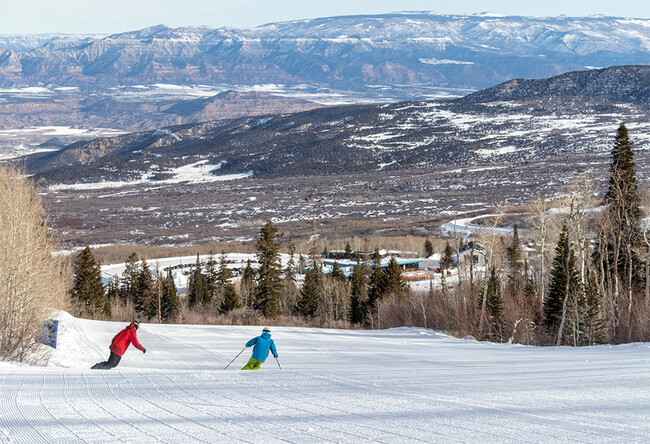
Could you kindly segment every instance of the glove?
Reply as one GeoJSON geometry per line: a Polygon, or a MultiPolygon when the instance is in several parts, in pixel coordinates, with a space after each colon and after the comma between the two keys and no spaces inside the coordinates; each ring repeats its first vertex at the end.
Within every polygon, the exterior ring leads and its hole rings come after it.
{"type": "Polygon", "coordinates": [[[277,360],[278,356],[279,355],[274,355],[274,359],[275,357],[277,360]]]}
{"type": "Polygon", "coordinates": [[[146,352],[146,349],[143,349],[143,354],[147,353],[146,352]]]}

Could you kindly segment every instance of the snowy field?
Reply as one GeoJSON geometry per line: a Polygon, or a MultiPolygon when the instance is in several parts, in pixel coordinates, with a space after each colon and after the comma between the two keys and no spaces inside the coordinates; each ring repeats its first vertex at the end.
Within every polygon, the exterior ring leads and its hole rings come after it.
{"type": "Polygon", "coordinates": [[[247,349],[228,370],[223,370],[248,339],[260,333],[260,327],[142,325],[138,336],[148,352],[144,355],[131,347],[118,368],[106,371],[88,370],[93,363],[107,358],[110,338],[126,324],[81,320],[62,315],[58,349],[53,354],[49,367],[29,367],[0,363],[0,443],[81,442],[225,442],[272,443],[375,442],[380,443],[423,442],[644,442],[650,435],[649,344],[579,348],[541,348],[458,340],[429,330],[405,328],[375,331],[357,331],[272,327],[282,370],[271,357],[258,372],[239,371],[251,353],[247,349]]]}

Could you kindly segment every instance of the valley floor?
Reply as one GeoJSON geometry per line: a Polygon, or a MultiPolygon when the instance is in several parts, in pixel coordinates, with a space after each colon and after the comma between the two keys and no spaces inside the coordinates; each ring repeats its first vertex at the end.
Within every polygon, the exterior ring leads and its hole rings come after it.
{"type": "Polygon", "coordinates": [[[125,324],[76,319],[62,314],[58,349],[53,353],[48,367],[31,367],[0,363],[0,443],[17,442],[266,442],[382,442],[642,442],[650,435],[649,344],[579,348],[543,348],[458,340],[430,330],[408,328],[368,331],[357,331],[272,327],[282,369],[270,357],[258,372],[239,371],[250,355],[248,348],[228,370],[223,370],[250,338],[262,332],[260,327],[228,326],[142,325],[138,332],[141,343],[148,349],[145,355],[131,347],[118,368],[108,371],[88,370],[93,363],[107,359],[110,340],[125,324]]]}

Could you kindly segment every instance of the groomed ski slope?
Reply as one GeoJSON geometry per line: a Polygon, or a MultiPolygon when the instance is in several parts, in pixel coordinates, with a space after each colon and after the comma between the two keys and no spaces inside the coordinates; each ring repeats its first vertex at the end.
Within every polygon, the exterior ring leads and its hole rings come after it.
{"type": "Polygon", "coordinates": [[[272,356],[259,371],[239,371],[251,354],[248,348],[227,371],[222,370],[250,338],[259,334],[262,327],[161,325],[143,324],[137,334],[147,350],[146,356],[131,346],[118,368],[107,371],[88,370],[93,363],[107,358],[110,338],[127,324],[75,319],[62,313],[58,348],[47,367],[29,367],[0,363],[0,441],[21,443],[128,442],[318,443],[483,442],[641,442],[650,440],[650,373],[647,360],[650,350],[649,344],[579,348],[543,348],[485,343],[456,339],[432,331],[408,328],[373,331],[357,331],[272,327],[283,369],[279,369],[272,356]]]}

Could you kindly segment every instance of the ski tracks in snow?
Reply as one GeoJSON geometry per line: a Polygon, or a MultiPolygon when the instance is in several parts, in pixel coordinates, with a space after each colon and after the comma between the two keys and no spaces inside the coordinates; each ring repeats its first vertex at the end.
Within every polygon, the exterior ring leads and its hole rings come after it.
{"type": "Polygon", "coordinates": [[[274,332],[282,357],[283,371],[270,359],[259,371],[222,371],[223,366],[241,349],[244,340],[259,333],[259,327],[146,325],[139,331],[140,341],[150,350],[144,355],[129,350],[116,370],[88,370],[89,364],[105,357],[109,340],[124,324],[65,318],[60,343],[49,368],[21,367],[0,362],[0,444],[53,442],[72,443],[98,442],[153,443],[313,443],[532,442],[645,442],[650,434],[650,392],[646,357],[650,349],[647,344],[573,349],[512,346],[459,340],[440,335],[423,335],[419,329],[395,329],[383,331],[349,331],[277,327],[274,332]]]}

